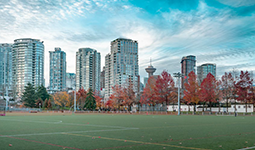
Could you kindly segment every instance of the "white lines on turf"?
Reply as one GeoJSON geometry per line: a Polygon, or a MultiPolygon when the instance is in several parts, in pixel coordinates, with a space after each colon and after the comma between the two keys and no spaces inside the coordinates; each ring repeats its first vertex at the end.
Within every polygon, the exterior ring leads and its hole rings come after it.
{"type": "Polygon", "coordinates": [[[255,149],[255,146],[251,147],[250,147],[239,149],[236,150],[244,150],[255,149]]]}
{"type": "Polygon", "coordinates": [[[53,124],[59,124],[61,123],[63,125],[70,125],[81,126],[85,126],[100,127],[113,128],[117,128],[124,129],[128,127],[115,126],[101,125],[86,124],[70,123],[65,123],[61,121],[54,122],[40,121],[35,121],[25,120],[9,119],[0,119],[0,121],[2,120],[11,121],[26,122],[40,123],[53,124]]]}
{"type": "Polygon", "coordinates": [[[24,134],[8,135],[0,135],[0,137],[11,137],[26,136],[30,136],[45,135],[51,135],[58,134],[73,133],[80,133],[95,132],[101,132],[116,131],[131,130],[140,129],[138,128],[125,128],[121,129],[114,129],[98,130],[94,130],[82,131],[78,131],[62,132],[58,132],[44,133],[40,133],[24,134]]]}

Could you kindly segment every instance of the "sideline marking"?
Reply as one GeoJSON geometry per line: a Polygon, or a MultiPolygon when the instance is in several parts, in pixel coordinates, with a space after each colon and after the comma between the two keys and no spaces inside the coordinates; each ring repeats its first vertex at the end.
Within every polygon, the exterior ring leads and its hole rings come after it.
{"type": "Polygon", "coordinates": [[[236,149],[239,150],[244,150],[255,149],[255,146],[251,147],[249,147],[241,149],[236,149]]]}
{"type": "Polygon", "coordinates": [[[114,126],[100,125],[87,124],[83,124],[69,123],[63,123],[62,121],[54,122],[37,121],[22,120],[12,119],[0,119],[1,120],[11,121],[26,122],[41,123],[55,124],[59,124],[60,123],[66,125],[70,125],[85,126],[100,127],[104,127],[109,128],[107,127],[114,128],[118,128],[125,129],[129,127],[114,126]]]}
{"type": "Polygon", "coordinates": [[[138,128],[124,128],[122,129],[113,129],[99,130],[95,130],[81,131],[77,131],[63,132],[59,132],[43,133],[38,133],[28,134],[24,134],[8,135],[0,135],[0,137],[11,137],[9,136],[13,137],[24,136],[29,136],[44,135],[49,135],[60,134],[75,133],[79,133],[94,132],[100,132],[115,131],[120,131],[127,130],[131,130],[140,129],[138,128]]]}
{"type": "MultiPolygon", "coordinates": [[[[120,139],[114,138],[100,137],[100,139],[114,140],[117,141],[124,141],[129,142],[142,144],[146,145],[150,144],[148,145],[153,145],[166,146],[178,148],[187,149],[202,150],[210,150],[208,149],[198,148],[192,147],[188,147],[173,145],[168,144],[154,143],[147,142],[137,141],[130,140],[120,139]]],[[[98,138],[95,136],[85,135],[75,134],[69,133],[65,133],[68,135],[78,136],[91,137],[98,138]]]]}

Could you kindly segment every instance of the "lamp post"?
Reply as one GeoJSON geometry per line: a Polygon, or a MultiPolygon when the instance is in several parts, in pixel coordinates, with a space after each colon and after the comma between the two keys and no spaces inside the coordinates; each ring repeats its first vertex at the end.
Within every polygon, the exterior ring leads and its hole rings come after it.
{"type": "Polygon", "coordinates": [[[180,78],[184,76],[179,72],[178,73],[174,73],[174,77],[178,78],[177,79],[178,89],[178,115],[180,115],[180,78]]]}

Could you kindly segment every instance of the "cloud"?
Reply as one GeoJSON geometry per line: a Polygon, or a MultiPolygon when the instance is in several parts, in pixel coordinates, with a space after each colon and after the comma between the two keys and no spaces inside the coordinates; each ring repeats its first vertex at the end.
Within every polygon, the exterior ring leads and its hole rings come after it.
{"type": "Polygon", "coordinates": [[[246,0],[242,1],[223,0],[188,0],[184,1],[174,0],[164,0],[159,2],[155,0],[147,1],[132,0],[128,1],[117,1],[111,0],[107,1],[93,0],[74,0],[66,1],[56,0],[52,1],[48,0],[0,0],[0,32],[1,42],[11,42],[15,39],[25,37],[42,39],[45,45],[45,78],[47,86],[49,73],[49,57],[48,51],[54,50],[54,47],[61,47],[67,54],[67,72],[75,72],[75,52],[82,47],[90,47],[98,50],[101,54],[101,64],[104,65],[104,58],[106,54],[110,52],[110,42],[119,37],[129,38],[138,41],[139,45],[139,57],[140,73],[141,77],[148,76],[144,69],[149,65],[150,57],[153,61],[153,66],[157,68],[156,74],[160,74],[163,70],[167,70],[171,73],[180,71],[180,63],[182,56],[191,54],[197,56],[197,65],[204,63],[217,63],[217,75],[218,75],[233,68],[254,69],[254,54],[255,25],[254,2],[246,0]]]}

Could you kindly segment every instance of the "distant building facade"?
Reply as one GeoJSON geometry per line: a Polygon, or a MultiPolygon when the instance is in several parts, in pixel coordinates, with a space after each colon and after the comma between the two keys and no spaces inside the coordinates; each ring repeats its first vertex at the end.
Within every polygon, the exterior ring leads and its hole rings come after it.
{"type": "Polygon", "coordinates": [[[12,89],[12,46],[13,46],[12,44],[4,43],[0,43],[0,92],[2,92],[6,90],[7,88],[8,90],[12,89]]]}
{"type": "Polygon", "coordinates": [[[100,53],[93,49],[89,48],[80,48],[76,54],[76,89],[77,91],[82,88],[86,89],[87,91],[90,87],[93,91],[100,91],[100,85],[101,61],[101,57],[100,53]]]}
{"type": "Polygon", "coordinates": [[[75,82],[75,77],[76,77],[75,73],[66,73],[66,86],[67,90],[75,90],[76,80],[75,82]]]}
{"type": "Polygon", "coordinates": [[[49,88],[50,94],[61,91],[65,91],[66,89],[66,54],[65,52],[60,49],[62,48],[57,47],[56,46],[55,51],[49,51],[50,55],[50,67],[49,84],[49,88]]]}
{"type": "Polygon", "coordinates": [[[100,87],[102,89],[100,90],[105,89],[105,67],[103,67],[103,70],[100,74],[100,87]]]}
{"type": "Polygon", "coordinates": [[[138,42],[130,39],[120,38],[116,39],[111,42],[111,53],[106,55],[105,58],[105,101],[109,98],[112,93],[112,87],[116,85],[124,86],[127,82],[131,82],[134,86],[134,92],[139,93],[140,82],[138,82],[139,78],[139,74],[138,55],[138,42]]]}
{"type": "Polygon", "coordinates": [[[207,64],[202,64],[202,65],[197,67],[197,73],[198,83],[201,84],[203,80],[204,79],[205,79],[208,73],[211,73],[216,79],[216,64],[206,63],[207,64]]]}
{"type": "Polygon", "coordinates": [[[188,74],[192,71],[194,71],[196,74],[195,70],[196,64],[196,56],[190,55],[188,56],[184,56],[181,61],[181,72],[184,77],[182,79],[182,88],[184,88],[184,83],[187,83],[188,81],[188,74]]]}
{"type": "Polygon", "coordinates": [[[24,38],[20,39],[18,39],[14,40],[14,42],[12,52],[12,83],[14,88],[13,89],[18,97],[22,96],[22,94],[24,91],[25,86],[29,83],[30,83],[36,87],[37,86],[44,85],[44,46],[43,42],[38,39],[24,38]]]}

